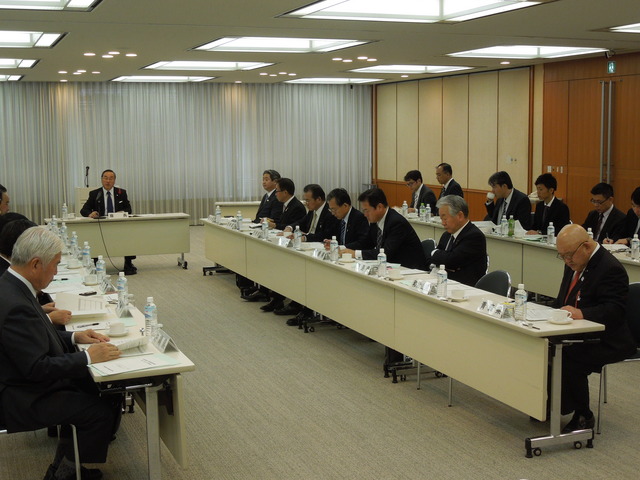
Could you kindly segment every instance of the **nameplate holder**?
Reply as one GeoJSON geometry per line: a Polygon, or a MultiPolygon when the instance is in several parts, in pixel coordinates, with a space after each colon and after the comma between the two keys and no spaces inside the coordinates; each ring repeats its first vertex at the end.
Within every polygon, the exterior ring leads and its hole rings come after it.
{"type": "Polygon", "coordinates": [[[509,310],[508,305],[501,303],[496,303],[488,299],[484,299],[481,304],[477,309],[478,312],[491,316],[495,318],[503,319],[509,317],[509,310]]]}
{"type": "Polygon", "coordinates": [[[130,306],[128,302],[128,298],[126,301],[124,300],[119,299],[115,311],[116,309],[116,314],[118,318],[121,318],[132,317],[132,315],[130,311],[130,306]]]}
{"type": "Polygon", "coordinates": [[[357,261],[355,267],[355,271],[362,274],[366,275],[370,275],[372,273],[371,270],[371,265],[367,264],[366,263],[357,261]]]}
{"type": "Polygon", "coordinates": [[[321,249],[314,249],[314,250],[312,254],[313,258],[317,258],[321,260],[327,260],[329,257],[329,252],[325,250],[321,249]]]}
{"type": "Polygon", "coordinates": [[[426,295],[435,295],[437,290],[437,285],[432,282],[420,279],[415,279],[412,284],[412,287],[426,295]]]}
{"type": "Polygon", "coordinates": [[[117,290],[111,281],[110,276],[105,276],[102,281],[100,285],[100,289],[103,295],[104,294],[115,293],[117,290]]]}
{"type": "Polygon", "coordinates": [[[113,219],[122,218],[126,218],[128,217],[128,213],[126,212],[109,212],[108,214],[108,218],[113,219]]]}
{"type": "Polygon", "coordinates": [[[178,347],[170,336],[165,332],[162,329],[158,328],[152,340],[153,345],[162,353],[174,351],[179,351],[178,347]]]}
{"type": "Polygon", "coordinates": [[[279,237],[278,238],[278,245],[283,247],[287,247],[290,243],[290,239],[283,236],[279,237]]]}

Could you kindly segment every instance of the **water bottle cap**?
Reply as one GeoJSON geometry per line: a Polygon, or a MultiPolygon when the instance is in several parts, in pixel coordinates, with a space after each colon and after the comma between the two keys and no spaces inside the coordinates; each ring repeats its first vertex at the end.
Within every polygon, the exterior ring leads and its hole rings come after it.
{"type": "Polygon", "coordinates": [[[384,248],[380,248],[379,252],[382,253],[384,253],[385,252],[384,248]]]}
{"type": "Polygon", "coordinates": [[[524,288],[524,284],[518,284],[518,290],[524,290],[525,286],[524,288]]]}
{"type": "Polygon", "coordinates": [[[119,272],[119,277],[125,277],[125,273],[123,272],[119,272]]]}
{"type": "Polygon", "coordinates": [[[332,236],[332,240],[337,240],[337,238],[334,234],[334,236],[332,236]]]}
{"type": "Polygon", "coordinates": [[[147,303],[153,303],[154,301],[153,297],[149,296],[151,297],[147,297],[147,303]]]}
{"type": "Polygon", "coordinates": [[[636,232],[633,237],[634,239],[638,239],[638,235],[636,232]]]}
{"type": "Polygon", "coordinates": [[[445,270],[445,265],[443,264],[442,263],[439,267],[440,270],[445,270]]]}
{"type": "Polygon", "coordinates": [[[553,222],[549,222],[549,226],[553,226],[553,222]]]}
{"type": "Polygon", "coordinates": [[[98,260],[103,260],[103,256],[102,255],[98,255],[98,260]]]}

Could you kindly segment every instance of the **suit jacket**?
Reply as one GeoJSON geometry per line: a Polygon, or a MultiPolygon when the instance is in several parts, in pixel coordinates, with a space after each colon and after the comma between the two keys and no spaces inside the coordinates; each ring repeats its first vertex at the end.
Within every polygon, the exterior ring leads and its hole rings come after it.
{"type": "Polygon", "coordinates": [[[556,234],[566,225],[570,223],[570,213],[567,205],[557,198],[555,198],[549,208],[546,219],[543,221],[545,206],[544,202],[539,202],[536,206],[533,224],[530,230],[536,230],[543,234],[546,234],[549,222],[553,222],[556,234]]]}
{"type": "Polygon", "coordinates": [[[445,189],[443,188],[440,193],[439,198],[442,198],[443,196],[450,195],[457,195],[463,197],[464,197],[464,194],[462,189],[460,185],[453,179],[451,179],[447,188],[445,189]]]}
{"type": "Polygon", "coordinates": [[[620,239],[626,239],[629,243],[633,237],[634,233],[638,233],[640,237],[640,232],[635,232],[638,225],[639,218],[632,209],[629,209],[626,216],[624,221],[621,223],[620,227],[614,235],[612,240],[616,241],[620,239]]]}
{"type": "Polygon", "coordinates": [[[452,236],[449,232],[444,232],[440,239],[436,250],[432,255],[429,262],[437,265],[444,264],[448,274],[448,278],[469,285],[473,286],[480,278],[486,274],[487,266],[487,261],[486,238],[479,228],[471,222],[468,222],[462,229],[448,251],[446,249],[452,236]]]}
{"type": "MultiPolygon", "coordinates": [[[[382,235],[381,248],[384,248],[387,257],[387,261],[391,263],[399,263],[404,267],[426,270],[428,266],[421,243],[415,231],[406,219],[400,214],[393,209],[389,208],[387,214],[382,235]]],[[[379,229],[377,224],[370,224],[369,232],[366,238],[361,244],[355,243],[354,249],[361,250],[363,259],[368,260],[376,259],[379,252],[379,248],[377,248],[377,237],[379,229]]]]}
{"type": "Polygon", "coordinates": [[[300,200],[293,196],[287,207],[285,208],[283,203],[283,211],[281,216],[276,222],[276,229],[283,230],[286,226],[291,225],[300,220],[306,215],[306,209],[300,200]]]}
{"type": "Polygon", "coordinates": [[[409,208],[415,208],[416,210],[420,208],[421,204],[428,205],[430,206],[432,212],[436,212],[436,205],[437,201],[434,192],[430,188],[423,184],[421,187],[417,202],[414,203],[415,198],[413,194],[409,208]]]}
{"type": "MultiPolygon", "coordinates": [[[[598,243],[602,243],[607,238],[615,239],[616,237],[621,238],[621,231],[624,227],[625,214],[614,206],[603,226],[599,233],[598,238],[594,238],[598,243]]],[[[592,210],[586,218],[582,226],[586,230],[590,227],[595,234],[598,223],[599,214],[596,210],[592,210]]]]}
{"type": "Polygon", "coordinates": [[[314,211],[310,211],[301,219],[290,225],[295,231],[295,226],[300,226],[301,231],[305,233],[306,239],[309,242],[321,242],[326,239],[330,239],[334,232],[339,221],[337,219],[329,210],[328,204],[325,202],[316,225],[315,234],[308,233],[311,227],[313,221],[314,211]]]}
{"type": "MultiPolygon", "coordinates": [[[[514,188],[513,190],[512,199],[508,205],[506,215],[508,220],[512,214],[515,220],[519,220],[522,226],[526,230],[531,230],[531,204],[528,196],[514,188]]],[[[501,223],[501,218],[498,218],[500,214],[501,208],[505,200],[503,199],[498,199],[495,203],[485,204],[488,214],[487,219],[498,225],[501,223]]]]}
{"type": "MultiPolygon", "coordinates": [[[[349,249],[360,249],[359,245],[362,245],[365,241],[369,234],[369,223],[364,214],[352,206],[349,214],[345,232],[344,246],[349,249]]],[[[340,237],[340,228],[342,220],[337,220],[337,221],[334,227],[334,231],[330,234],[331,236],[335,235],[339,243],[343,244],[342,240],[340,237]]]]}
{"type": "MultiPolygon", "coordinates": [[[[99,188],[91,191],[88,198],[80,212],[82,216],[87,217],[94,211],[98,212],[100,216],[106,216],[106,206],[104,200],[104,196],[102,187],[99,188]]],[[[114,212],[124,211],[130,214],[133,212],[127,196],[126,190],[115,187],[112,190],[113,194],[114,212]]]]}
{"type": "Polygon", "coordinates": [[[87,358],[85,352],[73,352],[70,332],[56,330],[28,288],[17,278],[7,272],[0,277],[0,392],[6,422],[10,431],[30,430],[48,425],[42,419],[42,409],[60,407],[55,405],[43,405],[41,399],[49,393],[67,389],[73,389],[72,379],[86,379],[88,374],[87,367],[87,358]],[[36,414],[36,403],[40,415],[36,414]]]}
{"type": "Polygon", "coordinates": [[[274,190],[271,195],[265,194],[262,199],[257,212],[256,217],[253,221],[253,223],[259,223],[261,218],[269,218],[276,222],[279,220],[282,214],[282,203],[277,200],[274,190]]]}
{"type": "Polygon", "coordinates": [[[10,263],[2,257],[0,257],[0,276],[10,267],[10,263]]]}
{"type": "Polygon", "coordinates": [[[605,325],[605,332],[599,332],[601,340],[598,344],[575,345],[571,347],[573,358],[576,353],[583,355],[585,362],[598,366],[623,360],[636,352],[636,346],[626,321],[625,316],[628,287],[629,282],[627,272],[617,259],[601,246],[590,259],[580,279],[567,297],[567,294],[574,272],[566,265],[558,296],[553,305],[554,309],[566,305],[574,306],[582,311],[584,318],[605,325]]]}

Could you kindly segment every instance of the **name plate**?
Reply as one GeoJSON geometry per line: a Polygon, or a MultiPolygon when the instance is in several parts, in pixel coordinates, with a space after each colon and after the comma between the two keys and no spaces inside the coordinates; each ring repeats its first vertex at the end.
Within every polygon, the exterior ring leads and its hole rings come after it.
{"type": "Polygon", "coordinates": [[[102,281],[100,285],[100,287],[102,294],[105,294],[117,292],[115,287],[111,281],[111,277],[109,276],[105,276],[102,281]]]}
{"type": "Polygon", "coordinates": [[[283,236],[279,236],[281,237],[278,237],[278,245],[283,247],[287,247],[289,245],[290,241],[290,239],[283,236]]]}
{"type": "Polygon", "coordinates": [[[162,329],[158,328],[155,335],[152,340],[152,342],[157,349],[162,353],[173,351],[179,351],[178,347],[170,336],[165,332],[162,329]]]}
{"type": "Polygon", "coordinates": [[[329,257],[329,252],[325,250],[321,249],[314,249],[312,256],[313,258],[317,258],[323,260],[327,260],[329,257]]]}
{"type": "Polygon", "coordinates": [[[116,308],[116,314],[118,318],[130,317],[132,316],[129,309],[129,305],[128,298],[125,299],[119,298],[118,301],[116,308]]]}
{"type": "Polygon", "coordinates": [[[109,213],[108,214],[108,218],[112,219],[117,218],[126,218],[128,217],[128,213],[126,212],[111,212],[109,213]]]}
{"type": "Polygon", "coordinates": [[[490,300],[484,299],[481,304],[477,309],[478,312],[497,318],[503,319],[508,318],[512,316],[512,306],[508,304],[502,303],[496,303],[490,300]]]}
{"type": "Polygon", "coordinates": [[[412,287],[423,293],[427,295],[435,295],[437,292],[437,285],[434,283],[429,281],[417,279],[412,282],[412,287]]]}

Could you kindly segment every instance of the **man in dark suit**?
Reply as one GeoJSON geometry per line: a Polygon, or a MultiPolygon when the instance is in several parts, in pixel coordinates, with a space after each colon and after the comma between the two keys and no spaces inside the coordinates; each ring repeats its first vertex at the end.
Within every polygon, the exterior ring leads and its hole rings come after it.
{"type": "Polygon", "coordinates": [[[606,243],[607,240],[619,237],[625,218],[625,214],[614,206],[614,190],[612,186],[606,183],[598,183],[591,190],[591,202],[595,208],[587,216],[582,226],[585,230],[592,229],[593,237],[598,243],[606,243]]]}
{"type": "Polygon", "coordinates": [[[450,279],[472,286],[487,272],[487,255],[485,235],[468,219],[469,210],[466,201],[461,197],[454,194],[440,198],[437,205],[439,209],[441,222],[446,231],[441,237],[437,247],[431,254],[430,263],[438,265],[444,265],[450,279]]]}
{"type": "MultiPolygon", "coordinates": [[[[90,192],[88,198],[80,212],[82,216],[96,219],[105,216],[109,213],[122,212],[132,213],[132,209],[128,199],[126,190],[115,187],[116,175],[112,170],[108,169],[103,171],[101,176],[102,188],[95,189],[90,192]]],[[[125,259],[124,271],[126,275],[135,275],[138,269],[133,265],[132,260],[136,258],[135,256],[126,256],[125,259]]]]}
{"type": "Polygon", "coordinates": [[[415,231],[406,219],[393,209],[389,208],[384,192],[378,188],[372,188],[362,193],[359,197],[363,213],[370,223],[369,233],[363,241],[354,243],[351,249],[345,249],[344,253],[351,253],[355,258],[369,260],[376,259],[382,247],[387,257],[387,261],[391,263],[398,263],[405,267],[426,270],[428,266],[421,243],[415,231]]]}
{"type": "Polygon", "coordinates": [[[262,199],[257,211],[256,216],[252,223],[259,223],[263,217],[271,220],[277,222],[282,214],[282,204],[277,199],[275,194],[276,186],[276,181],[281,178],[280,174],[274,170],[264,170],[262,178],[262,186],[266,192],[262,199]]]}
{"type": "Polygon", "coordinates": [[[570,217],[569,208],[562,201],[555,197],[555,192],[557,189],[557,180],[549,173],[544,173],[537,178],[535,182],[538,197],[541,201],[536,206],[533,224],[531,229],[527,234],[546,234],[548,225],[552,222],[556,232],[558,232],[566,225],[570,223],[570,217]]]}
{"type": "Polygon", "coordinates": [[[631,198],[631,206],[621,227],[614,237],[615,243],[619,244],[630,245],[632,239],[635,234],[640,234],[640,186],[633,191],[631,198]]]}
{"type": "Polygon", "coordinates": [[[505,214],[508,220],[512,215],[516,221],[520,221],[521,226],[526,230],[530,230],[531,220],[531,204],[527,195],[514,188],[512,181],[509,175],[506,171],[500,171],[491,175],[488,182],[496,199],[494,204],[493,199],[489,199],[485,205],[488,214],[486,219],[492,221],[495,225],[500,225],[502,219],[505,214]]]}
{"type": "MultiPolygon", "coordinates": [[[[365,216],[358,210],[352,207],[351,198],[347,191],[342,188],[336,188],[327,195],[327,201],[329,209],[339,222],[335,226],[335,230],[328,235],[326,240],[330,240],[332,236],[336,236],[338,243],[348,249],[358,245],[365,241],[369,232],[369,223],[365,216]]],[[[325,241],[325,247],[329,250],[329,241],[325,241]]]]}
{"type": "Polygon", "coordinates": [[[436,208],[436,198],[434,193],[430,188],[423,184],[421,172],[417,170],[411,170],[405,175],[404,180],[407,186],[411,190],[412,198],[408,209],[408,213],[417,212],[422,204],[426,206],[429,205],[432,212],[435,212],[436,208]]]}
{"type": "Polygon", "coordinates": [[[563,428],[563,433],[581,429],[594,428],[594,417],[589,407],[588,375],[593,372],[600,372],[603,365],[620,361],[628,357],[637,350],[625,319],[625,313],[629,279],[626,271],[619,261],[596,242],[588,236],[587,232],[579,225],[572,224],[565,227],[557,237],[557,255],[565,261],[565,270],[558,295],[553,306],[569,311],[574,319],[586,319],[606,325],[598,343],[587,343],[574,345],[563,349],[562,394],[562,414],[573,413],[573,419],[563,428]]]}
{"type": "MultiPolygon", "coordinates": [[[[87,365],[118,358],[121,351],[107,342],[110,338],[90,330],[73,333],[55,330],[36,300],[36,293],[46,287],[56,273],[61,256],[62,242],[57,236],[41,227],[34,227],[25,231],[14,245],[11,268],[0,277],[0,398],[7,428],[12,432],[33,430],[53,425],[75,425],[77,430],[80,462],[102,463],[106,461],[107,449],[117,423],[116,411],[108,400],[99,396],[95,385],[88,374],[87,365]],[[93,343],[86,352],[77,352],[74,343],[93,343]]],[[[58,469],[54,477],[60,479],[75,478],[73,446],[66,434],[61,438],[53,469],[58,469]]],[[[82,478],[101,478],[101,471],[83,469],[82,478]]]]}
{"type": "Polygon", "coordinates": [[[6,214],[9,210],[10,197],[9,196],[7,190],[4,186],[0,184],[0,215],[2,215],[6,214]]]}
{"type": "Polygon", "coordinates": [[[439,199],[448,195],[457,195],[461,197],[465,197],[463,191],[460,185],[452,177],[452,168],[450,164],[446,163],[441,163],[436,168],[436,178],[438,183],[442,185],[442,189],[439,195],[439,199]]]}
{"type": "Polygon", "coordinates": [[[302,241],[315,242],[319,242],[329,238],[331,234],[335,229],[338,223],[337,219],[330,212],[326,202],[326,196],[324,191],[319,184],[309,184],[304,187],[303,192],[303,198],[308,210],[307,214],[301,219],[285,227],[284,234],[293,237],[292,233],[298,225],[303,234],[302,241]]]}

